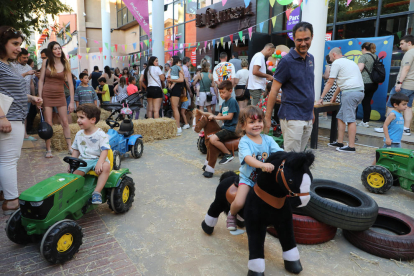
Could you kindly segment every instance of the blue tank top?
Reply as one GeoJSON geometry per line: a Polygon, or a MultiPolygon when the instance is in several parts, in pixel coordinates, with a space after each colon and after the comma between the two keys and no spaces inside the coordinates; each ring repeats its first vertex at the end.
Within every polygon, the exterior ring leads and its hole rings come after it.
{"type": "MultiPolygon", "coordinates": [[[[397,117],[393,120],[391,122],[388,127],[389,136],[392,141],[392,143],[401,143],[401,139],[403,134],[404,126],[404,119],[402,114],[397,111],[393,110],[390,112],[393,112],[396,116],[397,117]]],[[[384,138],[384,143],[385,141],[385,136],[384,138]]]]}

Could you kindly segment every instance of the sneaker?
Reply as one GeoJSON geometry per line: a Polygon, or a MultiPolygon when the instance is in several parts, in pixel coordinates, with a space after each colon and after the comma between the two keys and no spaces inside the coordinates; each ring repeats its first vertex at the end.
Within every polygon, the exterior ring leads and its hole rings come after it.
{"type": "Polygon", "coordinates": [[[182,133],[182,128],[180,127],[181,128],[177,128],[177,136],[180,136],[182,133]]]}
{"type": "Polygon", "coordinates": [[[374,128],[374,131],[379,133],[383,133],[384,132],[382,127],[380,128],[374,128]]]}
{"type": "Polygon", "coordinates": [[[364,122],[362,121],[357,125],[360,126],[364,127],[369,128],[369,123],[368,122],[364,122]]]}
{"type": "Polygon", "coordinates": [[[225,154],[221,160],[220,160],[219,164],[223,165],[226,164],[232,160],[234,159],[232,158],[234,158],[232,154],[225,154]]]}
{"type": "Polygon", "coordinates": [[[28,138],[24,138],[24,141],[37,141],[37,139],[31,136],[28,136],[28,138]]]}
{"type": "Polygon", "coordinates": [[[336,141],[332,143],[328,143],[328,146],[333,147],[342,147],[345,145],[343,143],[339,143],[336,141]]]}
{"type": "Polygon", "coordinates": [[[202,175],[207,178],[212,178],[214,174],[211,172],[205,171],[202,175]]]}
{"type": "Polygon", "coordinates": [[[403,134],[407,136],[410,136],[411,134],[410,129],[406,128],[408,129],[404,129],[403,134]]]}
{"type": "Polygon", "coordinates": [[[229,215],[227,217],[227,223],[226,221],[227,228],[228,230],[233,231],[237,230],[237,226],[236,222],[237,224],[236,216],[234,216],[229,213],[229,215]]]}
{"type": "Polygon", "coordinates": [[[182,129],[188,129],[191,127],[189,126],[191,125],[187,124],[183,126],[182,129]]]}
{"type": "Polygon", "coordinates": [[[355,148],[352,148],[348,146],[343,146],[345,147],[337,147],[336,150],[342,152],[351,152],[355,153],[355,148]]]}
{"type": "Polygon", "coordinates": [[[92,195],[92,204],[102,204],[102,195],[100,193],[94,192],[92,195]]]}

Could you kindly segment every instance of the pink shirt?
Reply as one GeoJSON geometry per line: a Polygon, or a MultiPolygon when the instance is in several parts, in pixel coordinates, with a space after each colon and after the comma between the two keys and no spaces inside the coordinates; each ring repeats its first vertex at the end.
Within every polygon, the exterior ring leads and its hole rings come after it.
{"type": "Polygon", "coordinates": [[[137,86],[133,84],[129,84],[127,88],[127,92],[128,96],[129,96],[137,92],[138,92],[138,90],[137,86]]]}

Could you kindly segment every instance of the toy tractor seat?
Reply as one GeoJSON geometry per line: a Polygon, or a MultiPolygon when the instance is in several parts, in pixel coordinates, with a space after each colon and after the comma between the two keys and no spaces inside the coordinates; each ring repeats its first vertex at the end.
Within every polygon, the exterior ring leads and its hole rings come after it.
{"type": "MultiPolygon", "coordinates": [[[[113,153],[112,149],[110,149],[108,150],[108,154],[107,156],[110,162],[110,171],[114,170],[113,169],[113,164],[114,162],[113,157],[113,153]]],[[[87,174],[88,175],[90,175],[98,177],[98,176],[94,170],[90,170],[87,174]]]]}
{"type": "Polygon", "coordinates": [[[128,119],[124,119],[120,125],[119,130],[117,132],[120,134],[125,136],[126,137],[131,136],[134,132],[134,126],[132,120],[128,119]]]}

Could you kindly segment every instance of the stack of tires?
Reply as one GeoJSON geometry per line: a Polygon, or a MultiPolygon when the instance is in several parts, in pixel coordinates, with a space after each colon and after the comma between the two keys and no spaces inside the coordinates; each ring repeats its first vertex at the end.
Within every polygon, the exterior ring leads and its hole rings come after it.
{"type": "MultiPolygon", "coordinates": [[[[311,189],[311,199],[307,206],[303,208],[293,209],[293,221],[295,238],[298,244],[316,244],[326,242],[334,238],[337,228],[343,229],[344,237],[353,245],[371,254],[389,259],[406,260],[414,259],[414,219],[401,213],[385,208],[379,208],[376,202],[369,196],[360,190],[344,184],[329,180],[316,179],[312,182],[311,189]],[[372,227],[383,228],[398,235],[389,235],[377,232],[370,229],[372,227]]],[[[272,227],[267,232],[277,237],[276,230],[272,227]]]]}

